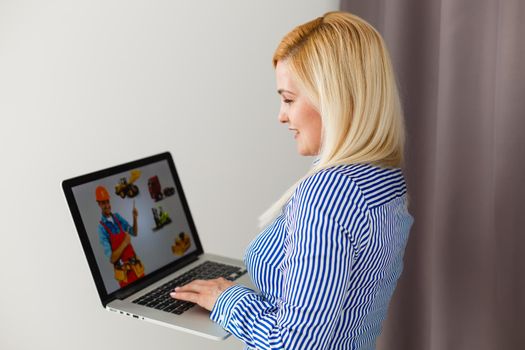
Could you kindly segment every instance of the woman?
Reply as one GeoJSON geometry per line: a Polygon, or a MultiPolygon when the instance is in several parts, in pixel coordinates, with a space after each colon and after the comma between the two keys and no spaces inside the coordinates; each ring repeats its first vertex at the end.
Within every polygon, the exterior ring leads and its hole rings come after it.
{"type": "Polygon", "coordinates": [[[330,12],[321,17],[297,27],[283,38],[274,55],[273,62],[276,71],[277,89],[282,101],[279,117],[280,122],[288,124],[297,142],[298,151],[301,155],[318,157],[312,169],[283,195],[261,218],[261,225],[270,224],[248,247],[245,257],[247,268],[261,294],[223,279],[195,281],[175,290],[172,297],[194,302],[211,311],[211,319],[245,342],[248,347],[260,349],[373,349],[402,268],[402,259],[412,219],[407,210],[407,197],[404,179],[400,169],[403,159],[404,125],[396,84],[389,57],[382,38],[368,23],[353,15],[341,12],[330,12]]]}

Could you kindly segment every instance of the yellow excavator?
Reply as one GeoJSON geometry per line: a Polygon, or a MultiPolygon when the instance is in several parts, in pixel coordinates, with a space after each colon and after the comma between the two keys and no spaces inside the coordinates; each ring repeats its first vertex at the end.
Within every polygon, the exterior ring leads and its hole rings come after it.
{"type": "Polygon", "coordinates": [[[136,197],[139,193],[139,188],[133,183],[141,176],[141,172],[138,170],[131,171],[129,181],[124,177],[120,179],[119,183],[115,187],[115,193],[124,199],[126,196],[130,198],[136,197]]]}

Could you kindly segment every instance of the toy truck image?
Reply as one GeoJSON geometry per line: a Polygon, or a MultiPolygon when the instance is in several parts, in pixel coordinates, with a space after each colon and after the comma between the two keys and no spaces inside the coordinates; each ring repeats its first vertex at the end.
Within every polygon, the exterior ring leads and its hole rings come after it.
{"type": "Polygon", "coordinates": [[[153,176],[148,179],[148,188],[152,199],[156,202],[162,200],[164,196],[163,195],[160,182],[158,178],[158,176],[153,176]]]}
{"type": "Polygon", "coordinates": [[[115,193],[124,199],[127,195],[130,198],[136,197],[139,193],[139,188],[133,183],[140,177],[141,173],[138,169],[131,171],[129,181],[125,177],[121,178],[119,182],[115,187],[115,193]]]}
{"type": "Polygon", "coordinates": [[[191,245],[191,241],[189,235],[185,234],[184,232],[180,232],[177,239],[176,237],[175,240],[175,244],[171,246],[172,252],[174,255],[181,256],[188,250],[191,245]]]}
{"type": "Polygon", "coordinates": [[[160,201],[161,200],[165,197],[167,197],[172,196],[175,192],[175,188],[173,187],[167,187],[162,190],[162,187],[158,178],[158,176],[153,176],[148,179],[148,188],[152,199],[156,202],[160,201]]]}
{"type": "Polygon", "coordinates": [[[168,214],[168,213],[163,210],[162,207],[157,208],[152,208],[152,211],[154,219],[156,225],[157,226],[152,229],[155,231],[159,230],[166,225],[170,223],[171,223],[171,219],[168,214]]]}
{"type": "Polygon", "coordinates": [[[175,193],[175,189],[172,187],[166,187],[165,189],[164,187],[163,193],[165,197],[167,197],[171,196],[175,193]]]}

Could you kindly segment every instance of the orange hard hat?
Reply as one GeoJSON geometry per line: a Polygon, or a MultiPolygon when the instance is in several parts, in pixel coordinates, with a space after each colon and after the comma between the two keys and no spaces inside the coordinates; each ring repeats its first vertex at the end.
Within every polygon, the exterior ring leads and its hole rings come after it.
{"type": "Polygon", "coordinates": [[[104,186],[98,186],[96,189],[96,200],[98,201],[102,201],[109,200],[110,198],[109,192],[107,190],[104,186]]]}

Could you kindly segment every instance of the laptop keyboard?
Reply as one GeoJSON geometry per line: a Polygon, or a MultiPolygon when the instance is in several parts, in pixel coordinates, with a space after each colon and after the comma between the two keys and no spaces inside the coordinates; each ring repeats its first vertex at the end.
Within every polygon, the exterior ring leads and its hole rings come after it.
{"type": "Polygon", "coordinates": [[[238,267],[209,261],[206,261],[185,273],[166,283],[133,301],[134,303],[171,313],[179,315],[191,308],[196,304],[189,302],[171,298],[170,293],[175,287],[184,285],[194,280],[199,279],[207,280],[222,277],[231,281],[236,280],[247,272],[246,270],[238,267]]]}

